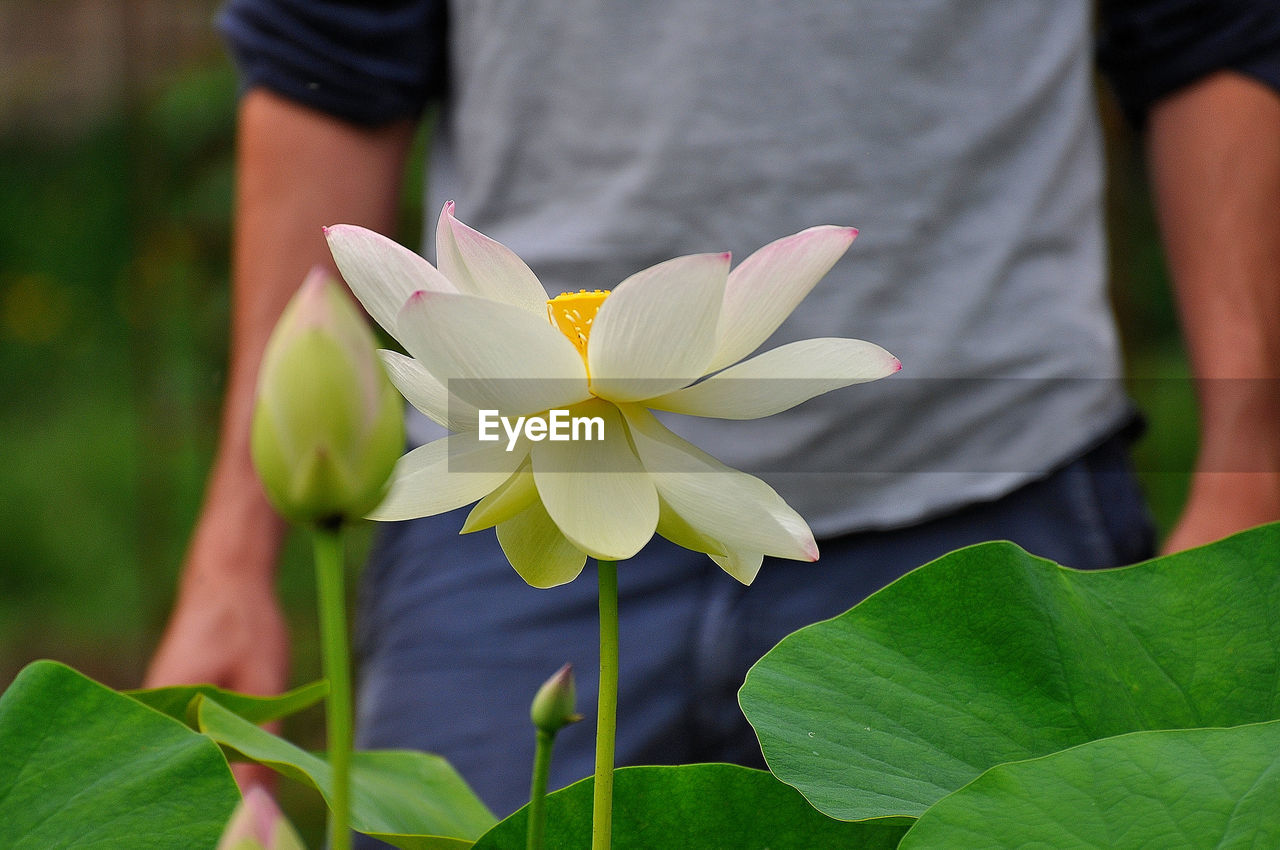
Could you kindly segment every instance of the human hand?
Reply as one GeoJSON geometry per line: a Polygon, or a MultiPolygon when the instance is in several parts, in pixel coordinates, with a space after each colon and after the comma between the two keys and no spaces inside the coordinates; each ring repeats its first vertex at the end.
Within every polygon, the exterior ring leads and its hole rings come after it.
{"type": "MultiPolygon", "coordinates": [[[[173,613],[147,671],[143,686],[150,687],[205,683],[246,693],[266,695],[283,692],[288,680],[289,641],[287,624],[273,588],[274,548],[242,529],[224,529],[207,513],[196,532],[173,613]]],[[[237,765],[232,769],[243,791],[255,783],[272,787],[275,772],[258,765],[237,765]]]]}

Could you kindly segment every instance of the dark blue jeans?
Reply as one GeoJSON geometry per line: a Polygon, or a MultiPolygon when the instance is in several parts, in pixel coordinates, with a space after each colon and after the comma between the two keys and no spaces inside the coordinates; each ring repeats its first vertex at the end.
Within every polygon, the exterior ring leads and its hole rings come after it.
{"type": "MultiPolygon", "coordinates": [[[[1136,562],[1152,555],[1153,535],[1145,506],[1128,464],[1126,440],[1116,436],[1060,470],[1007,496],[908,528],[820,540],[821,559],[813,564],[767,559],[754,585],[744,588],[705,557],[656,539],[637,557],[620,564],[620,698],[617,755],[619,765],[728,761],[763,767],[755,738],[739,709],[735,695],[749,666],[792,630],[840,613],[906,572],[960,546],[993,539],[1010,539],[1034,553],[1076,568],[1104,568],[1136,562]]],[[[578,581],[549,591],[530,588],[507,564],[491,531],[458,535],[465,511],[383,527],[363,587],[358,644],[360,662],[359,743],[364,748],[418,748],[445,755],[500,817],[526,803],[534,740],[528,707],[537,687],[566,661],[574,664],[581,713],[593,719],[598,666],[596,577],[591,561],[578,581]]],[[[587,721],[566,728],[557,739],[551,782],[556,788],[592,774],[595,723],[587,721]]]]}

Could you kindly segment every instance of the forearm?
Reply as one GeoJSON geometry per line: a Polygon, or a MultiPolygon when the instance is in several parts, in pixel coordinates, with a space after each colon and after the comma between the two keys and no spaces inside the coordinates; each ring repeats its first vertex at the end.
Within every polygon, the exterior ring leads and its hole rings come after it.
{"type": "Polygon", "coordinates": [[[218,515],[220,526],[245,528],[250,557],[239,563],[222,563],[218,569],[260,569],[264,561],[273,561],[284,528],[270,511],[251,467],[249,435],[258,363],[278,316],[311,267],[332,264],[321,227],[339,222],[357,223],[385,232],[393,230],[405,158],[414,128],[407,122],[371,130],[352,126],[262,91],[252,91],[242,102],[237,160],[236,217],[233,238],[231,356],[219,447],[206,500],[206,512],[218,515]]]}
{"type": "Polygon", "coordinates": [[[1234,510],[1238,527],[1280,517],[1280,96],[1273,90],[1249,78],[1226,72],[1214,75],[1158,103],[1151,112],[1148,139],[1150,165],[1159,216],[1200,405],[1201,442],[1191,498],[1220,502],[1233,494],[1245,496],[1236,505],[1218,505],[1217,510],[1234,510]]]}
{"type": "Polygon", "coordinates": [[[354,127],[259,90],[246,95],[240,110],[237,161],[236,216],[233,238],[230,364],[217,452],[199,519],[189,547],[175,609],[147,674],[148,685],[203,681],[250,692],[273,692],[286,685],[288,632],[274,595],[275,565],[285,526],[268,504],[252,466],[249,439],[259,360],[278,317],[313,265],[332,265],[321,227],[344,221],[387,231],[393,230],[404,162],[414,131],[409,122],[371,130],[354,127]]]}

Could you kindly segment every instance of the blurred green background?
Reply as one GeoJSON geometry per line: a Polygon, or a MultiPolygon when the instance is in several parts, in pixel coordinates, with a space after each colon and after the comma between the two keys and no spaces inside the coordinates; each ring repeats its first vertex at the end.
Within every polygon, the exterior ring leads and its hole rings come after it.
{"type": "MultiPolygon", "coordinates": [[[[161,0],[2,0],[0,12],[0,447],[0,688],[29,660],[47,656],[65,661],[116,687],[136,686],[162,627],[210,459],[224,373],[228,238],[236,82],[211,26],[215,2],[166,3],[161,0]]],[[[1146,193],[1137,143],[1108,107],[1115,300],[1134,376],[1179,379],[1187,373],[1146,193]]],[[[1182,501],[1195,435],[1189,388],[1182,380],[1138,381],[1132,387],[1151,420],[1138,461],[1157,519],[1166,529],[1182,501]]],[[[298,682],[317,677],[309,561],[295,540],[281,572],[281,586],[295,629],[298,682]]],[[[405,234],[418,233],[418,175],[412,175],[404,194],[405,234]]],[[[303,721],[301,736],[315,736],[314,721],[303,721]]]]}
{"type": "MultiPolygon", "coordinates": [[[[164,622],[211,458],[224,378],[229,297],[227,282],[236,78],[213,29],[214,0],[173,4],[158,0],[0,0],[0,375],[4,385],[0,421],[0,687],[36,657],[58,657],[116,687],[136,686],[164,622]]],[[[316,675],[309,550],[304,540],[293,540],[280,576],[286,605],[296,619],[300,682],[316,675]]],[[[405,180],[403,232],[420,233],[419,171],[405,180]]],[[[368,528],[351,535],[357,553],[367,545],[368,528]]]]}
{"type": "Polygon", "coordinates": [[[0,6],[3,94],[0,105],[0,372],[5,386],[0,412],[0,564],[0,682],[7,682],[23,662],[42,655],[64,658],[113,684],[136,683],[165,607],[208,459],[222,369],[231,135],[234,82],[210,33],[211,4],[189,6],[199,21],[152,22],[138,3],[9,3],[0,6]],[[163,58],[156,40],[176,48],[163,58]]]}

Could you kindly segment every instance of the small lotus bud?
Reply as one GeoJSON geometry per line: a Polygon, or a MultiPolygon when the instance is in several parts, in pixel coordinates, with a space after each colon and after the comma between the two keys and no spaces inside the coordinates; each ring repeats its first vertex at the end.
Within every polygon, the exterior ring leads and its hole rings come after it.
{"type": "Polygon", "coordinates": [[[582,715],[575,713],[576,694],[571,664],[566,664],[540,687],[532,703],[530,715],[535,726],[539,731],[554,735],[565,726],[583,719],[582,715]]]}
{"type": "Polygon", "coordinates": [[[389,475],[404,448],[402,400],[389,381],[377,355],[374,336],[353,302],[323,269],[314,269],[285,309],[268,342],[259,373],[251,437],[252,458],[269,498],[281,515],[296,522],[327,524],[364,516],[383,499],[389,475]]]}
{"type": "Polygon", "coordinates": [[[250,788],[234,811],[217,845],[216,850],[305,850],[303,842],[287,819],[280,811],[270,794],[258,785],[250,788]]]}

